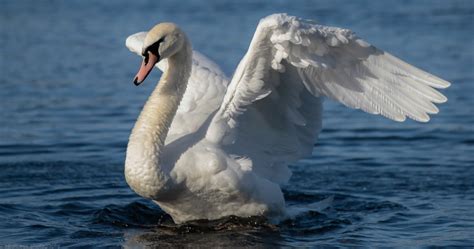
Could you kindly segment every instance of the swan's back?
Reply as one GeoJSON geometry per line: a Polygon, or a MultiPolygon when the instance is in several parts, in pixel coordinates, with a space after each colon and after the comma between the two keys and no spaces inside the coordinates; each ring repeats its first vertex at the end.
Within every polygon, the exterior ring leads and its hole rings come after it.
{"type": "Polygon", "coordinates": [[[193,61],[191,74],[186,90],[175,117],[171,125],[167,140],[168,143],[182,136],[196,132],[204,123],[219,107],[225,94],[229,80],[218,66],[205,56],[196,51],[193,51],[193,61]]]}

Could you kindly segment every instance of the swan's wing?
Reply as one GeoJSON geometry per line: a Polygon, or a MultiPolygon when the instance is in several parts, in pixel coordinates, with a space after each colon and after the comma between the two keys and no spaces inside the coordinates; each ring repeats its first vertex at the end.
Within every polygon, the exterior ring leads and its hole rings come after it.
{"type": "MultiPolygon", "coordinates": [[[[170,128],[166,143],[168,143],[184,135],[189,134],[197,130],[204,122],[208,118],[210,114],[217,110],[222,102],[229,80],[218,66],[213,61],[196,51],[193,51],[192,64],[192,71],[185,94],[181,102],[176,115],[170,128]]],[[[141,56],[142,47],[143,41],[147,32],[139,32],[128,37],[126,41],[126,46],[133,52],[141,56]]],[[[156,66],[162,71],[166,70],[167,66],[167,60],[162,60],[156,66]]]]}
{"type": "Polygon", "coordinates": [[[207,137],[215,142],[222,144],[228,153],[240,160],[243,168],[250,168],[262,176],[277,182],[284,182],[290,175],[285,165],[311,153],[314,139],[321,127],[321,108],[320,97],[327,96],[349,107],[384,116],[397,121],[404,121],[406,117],[423,122],[430,120],[428,114],[438,113],[438,108],[432,103],[441,103],[447,101],[446,97],[432,88],[445,88],[449,86],[448,82],[414,67],[360,39],[351,30],[324,26],[283,14],[275,14],[261,20],[257,28],[247,53],[240,63],[230,84],[221,106],[209,129],[207,137]]]}

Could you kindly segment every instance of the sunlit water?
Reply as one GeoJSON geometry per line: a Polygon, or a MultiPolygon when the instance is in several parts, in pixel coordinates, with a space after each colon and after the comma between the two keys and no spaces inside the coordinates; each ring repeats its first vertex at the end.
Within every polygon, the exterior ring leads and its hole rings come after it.
{"type": "Polygon", "coordinates": [[[139,246],[267,247],[287,246],[298,247],[332,246],[391,247],[402,248],[448,246],[472,247],[474,243],[474,100],[473,31],[474,1],[268,1],[214,1],[205,5],[200,2],[152,1],[24,1],[0,0],[0,70],[0,247],[26,245],[58,247],[73,246],[139,246]],[[124,152],[130,130],[144,102],[160,75],[156,70],[142,87],[134,87],[132,80],[141,60],[124,48],[124,40],[131,33],[146,30],[161,21],[175,21],[188,33],[195,48],[218,62],[229,75],[246,50],[258,20],[276,11],[318,20],[320,23],[350,28],[371,43],[454,83],[445,92],[450,102],[440,106],[440,113],[427,124],[413,122],[397,123],[346,108],[331,102],[326,105],[324,130],[314,148],[313,156],[290,167],[294,173],[288,185],[283,187],[288,209],[295,215],[277,225],[268,223],[263,217],[240,218],[228,217],[214,222],[198,221],[178,226],[154,204],[137,196],[126,185],[123,175],[124,152]],[[321,209],[321,200],[329,206],[321,209]]]}

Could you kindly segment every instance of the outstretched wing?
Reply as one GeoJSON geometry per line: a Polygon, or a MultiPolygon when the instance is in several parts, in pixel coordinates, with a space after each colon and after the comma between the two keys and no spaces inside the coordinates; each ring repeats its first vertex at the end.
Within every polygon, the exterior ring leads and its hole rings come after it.
{"type": "Polygon", "coordinates": [[[321,128],[321,97],[326,96],[352,108],[360,109],[368,113],[379,114],[397,121],[404,121],[406,117],[422,122],[427,122],[429,118],[428,114],[434,114],[439,111],[433,103],[443,103],[447,98],[433,88],[445,88],[449,86],[448,82],[414,67],[360,39],[351,30],[324,26],[284,14],[275,14],[261,20],[255,33],[247,53],[241,61],[230,84],[221,106],[212,123],[207,135],[208,139],[223,145],[228,153],[233,155],[241,164],[243,168],[250,168],[263,177],[276,182],[285,182],[291,174],[285,165],[311,153],[314,140],[321,128]]]}
{"type": "MultiPolygon", "coordinates": [[[[178,138],[196,131],[212,113],[218,109],[225,94],[229,80],[218,66],[208,58],[196,51],[193,51],[192,64],[192,70],[186,91],[171,125],[167,138],[166,144],[178,138]]],[[[147,32],[139,32],[128,37],[126,41],[126,46],[133,52],[141,56],[142,47],[143,41],[147,32]]],[[[167,66],[167,60],[158,62],[157,67],[162,71],[166,70],[167,66]]]]}

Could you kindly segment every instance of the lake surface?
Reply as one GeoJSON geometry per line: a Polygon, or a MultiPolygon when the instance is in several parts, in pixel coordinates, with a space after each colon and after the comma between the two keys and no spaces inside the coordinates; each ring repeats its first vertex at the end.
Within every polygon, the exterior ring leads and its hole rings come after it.
{"type": "Polygon", "coordinates": [[[234,1],[210,1],[204,4],[199,1],[106,1],[78,0],[66,1],[0,0],[0,221],[0,246],[81,247],[195,247],[199,245],[203,247],[375,247],[416,248],[457,246],[472,248],[474,241],[474,1],[234,1]],[[324,130],[315,144],[313,156],[290,167],[294,173],[288,185],[283,187],[288,208],[301,210],[299,215],[274,226],[260,217],[241,219],[231,217],[211,222],[193,222],[179,227],[154,204],[134,194],[126,185],[123,174],[124,156],[129,133],[144,102],[160,76],[156,70],[142,87],[136,87],[131,83],[141,60],[125,48],[124,41],[129,34],[146,30],[161,21],[175,21],[188,33],[194,47],[214,60],[230,75],[247,48],[259,19],[277,11],[317,20],[323,24],[350,28],[367,41],[454,84],[443,92],[449,99],[427,125],[414,122],[398,123],[350,109],[330,101],[326,103],[324,130]],[[330,204],[322,210],[313,206],[323,200],[330,204]]]}

